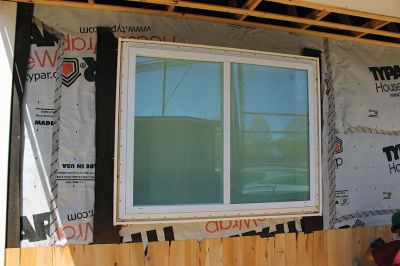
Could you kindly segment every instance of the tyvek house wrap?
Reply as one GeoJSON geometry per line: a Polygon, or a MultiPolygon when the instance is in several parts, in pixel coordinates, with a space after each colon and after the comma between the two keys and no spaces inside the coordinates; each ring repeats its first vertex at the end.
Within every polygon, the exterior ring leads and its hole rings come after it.
{"type": "MultiPolygon", "coordinates": [[[[61,225],[57,233],[60,237],[56,244],[73,243],[88,243],[92,241],[94,205],[95,119],[95,86],[96,26],[109,26],[116,36],[163,41],[182,42],[250,49],[293,54],[300,54],[304,47],[326,51],[324,40],[320,38],[262,29],[256,29],[208,22],[125,13],[120,13],[52,7],[36,5],[34,16],[65,36],[66,45],[64,58],[68,62],[63,73],[66,77],[62,91],[60,121],[58,197],[57,201],[61,225]]],[[[332,99],[335,103],[336,119],[333,124],[337,146],[334,157],[334,167],[329,175],[328,168],[327,99],[326,89],[327,79],[325,61],[321,75],[323,104],[322,167],[323,177],[324,221],[333,220],[336,227],[388,223],[389,214],[400,205],[396,194],[396,187],[400,185],[398,173],[388,172],[387,159],[381,148],[398,144],[397,135],[386,135],[375,132],[345,132],[350,128],[364,126],[390,131],[390,127],[383,127],[393,119],[393,115],[383,115],[395,106],[399,98],[389,94],[377,93],[370,66],[380,66],[395,65],[400,55],[396,49],[329,41],[333,94],[332,99]],[[360,109],[358,105],[372,103],[379,104],[378,117],[371,117],[360,109]],[[335,191],[335,201],[329,206],[329,190],[335,191]],[[376,162],[372,171],[366,171],[366,162],[376,162]],[[329,210],[334,210],[331,216],[329,210]]],[[[54,92],[55,44],[39,24],[34,28],[23,109],[24,139],[22,198],[22,246],[50,245],[50,239],[48,230],[50,206],[46,197],[49,193],[45,178],[50,174],[52,127],[52,110],[54,103],[54,92]]],[[[299,219],[269,219],[265,220],[224,221],[157,225],[127,226],[120,230],[123,241],[169,240],[173,231],[173,239],[193,239],[236,235],[254,230],[259,232],[268,227],[270,231],[288,231],[294,227],[301,231],[299,219]]],[[[372,110],[378,109],[371,105],[372,110]]]]}

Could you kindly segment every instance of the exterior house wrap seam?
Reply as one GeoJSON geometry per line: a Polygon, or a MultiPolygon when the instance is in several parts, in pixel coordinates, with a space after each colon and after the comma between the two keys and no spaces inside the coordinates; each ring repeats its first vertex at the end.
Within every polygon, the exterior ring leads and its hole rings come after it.
{"type": "Polygon", "coordinates": [[[358,218],[368,217],[372,216],[385,215],[391,215],[400,210],[398,209],[382,209],[384,210],[380,210],[364,211],[355,213],[341,216],[336,218],[336,222],[342,222],[353,219],[358,218]]]}
{"type": "Polygon", "coordinates": [[[51,246],[55,246],[58,239],[57,235],[57,231],[60,221],[57,202],[58,200],[58,184],[57,180],[59,168],[59,149],[60,135],[61,101],[62,96],[63,68],[62,70],[63,64],[64,52],[66,43],[64,35],[53,28],[40,21],[35,18],[35,23],[38,25],[42,25],[43,29],[55,36],[57,40],[57,47],[56,54],[57,52],[55,75],[54,98],[54,104],[52,134],[51,159],[49,182],[50,194],[49,192],[50,222],[50,242],[51,246]]]}
{"type": "Polygon", "coordinates": [[[351,128],[347,128],[344,132],[344,134],[361,133],[376,134],[394,136],[400,136],[400,131],[391,131],[373,128],[363,127],[349,127],[351,128]]]}
{"type": "Polygon", "coordinates": [[[335,155],[335,151],[336,127],[336,116],[335,101],[333,81],[332,74],[332,67],[330,59],[329,39],[324,39],[324,50],[325,58],[327,69],[325,82],[326,86],[326,91],[328,98],[328,117],[327,121],[328,137],[328,176],[329,198],[329,229],[333,228],[336,221],[336,198],[335,194],[336,188],[336,172],[335,155]]]}

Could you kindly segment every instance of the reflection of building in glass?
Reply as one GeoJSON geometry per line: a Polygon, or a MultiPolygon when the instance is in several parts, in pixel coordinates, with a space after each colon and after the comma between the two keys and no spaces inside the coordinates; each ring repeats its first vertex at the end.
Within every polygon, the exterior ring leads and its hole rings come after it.
{"type": "Polygon", "coordinates": [[[210,203],[221,202],[222,176],[222,136],[218,121],[190,117],[153,116],[149,117],[135,117],[135,149],[134,180],[136,188],[140,188],[134,192],[134,201],[139,205],[210,203]]]}

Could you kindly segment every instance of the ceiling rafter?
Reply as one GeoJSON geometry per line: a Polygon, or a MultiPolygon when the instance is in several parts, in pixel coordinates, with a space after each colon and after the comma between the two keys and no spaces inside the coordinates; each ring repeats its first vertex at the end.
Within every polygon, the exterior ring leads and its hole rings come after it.
{"type": "Polygon", "coordinates": [[[330,11],[332,13],[337,13],[367,18],[380,20],[389,21],[393,22],[400,23],[400,17],[395,17],[378,14],[369,13],[361,11],[354,10],[343,8],[322,4],[315,3],[302,0],[267,0],[270,2],[278,3],[282,4],[298,6],[314,9],[330,11]]]}
{"type": "Polygon", "coordinates": [[[125,0],[128,2],[135,2],[148,3],[162,5],[173,5],[182,7],[195,9],[209,11],[213,11],[232,14],[249,16],[283,21],[294,22],[303,24],[307,24],[324,27],[343,30],[356,32],[369,33],[389,37],[400,38],[400,33],[396,33],[387,31],[377,30],[350,25],[332,22],[324,21],[319,21],[307,18],[297,17],[274,13],[232,7],[219,5],[202,3],[187,1],[162,0],[125,0]]]}
{"type": "MultiPolygon", "coordinates": [[[[249,0],[241,7],[244,9],[251,10],[255,10],[257,7],[262,1],[263,0],[249,0]]],[[[239,17],[238,15],[238,20],[242,21],[245,20],[248,15],[240,15],[239,17]]]]}
{"type": "MultiPolygon", "coordinates": [[[[168,5],[166,8],[167,11],[169,12],[173,12],[175,8],[175,6],[173,5],[168,5]]],[[[174,2],[179,1],[177,0],[174,2]]]]}
{"type": "MultiPolygon", "coordinates": [[[[362,27],[375,29],[379,29],[388,24],[392,22],[387,21],[375,20],[371,20],[366,23],[362,25],[362,27]]],[[[364,36],[368,33],[358,33],[354,35],[359,38],[364,36]]]]}
{"type": "MultiPolygon", "coordinates": [[[[332,12],[325,10],[314,10],[309,14],[305,17],[307,18],[315,20],[321,20],[325,17],[329,15],[332,12]]],[[[307,24],[302,27],[303,31],[304,30],[308,28],[313,25],[307,24]]]]}
{"type": "MultiPolygon", "coordinates": [[[[369,18],[368,22],[362,25],[352,25],[352,19],[347,15],[355,15],[354,11],[349,11],[338,14],[339,22],[324,21],[324,18],[333,12],[338,13],[337,7],[334,10],[323,5],[303,6],[304,2],[310,4],[301,0],[267,0],[273,4],[275,2],[285,4],[288,2],[294,5],[279,6],[286,13],[273,13],[270,9],[262,11],[266,6],[260,7],[256,10],[262,0],[249,0],[241,7],[237,7],[237,0],[225,0],[224,5],[212,4],[201,2],[193,2],[189,0],[125,0],[129,2],[153,4],[142,7],[134,7],[122,6],[100,3],[104,0],[85,0],[88,2],[82,2],[75,0],[8,0],[8,1],[32,3],[59,6],[64,6],[114,11],[121,11],[134,12],[154,15],[193,19],[224,23],[233,24],[249,27],[254,27],[278,30],[311,35],[365,43],[395,47],[400,47],[400,32],[398,31],[396,23],[400,18],[387,17],[374,14],[369,14],[364,18],[369,18]],[[304,17],[300,12],[299,6],[316,8],[304,17]],[[245,20],[248,16],[267,19],[261,22],[254,22],[245,20]],[[367,37],[362,37],[368,34],[372,34],[376,36],[376,41],[367,37]],[[183,7],[185,11],[176,12],[174,7],[183,7]],[[163,10],[159,10],[160,5],[166,8],[163,10]],[[275,20],[277,23],[270,23],[269,20],[275,20]],[[229,14],[230,18],[221,13],[229,14]],[[390,37],[392,38],[381,38],[381,36],[390,37]],[[318,26],[311,29],[310,26],[318,26]],[[328,31],[334,29],[334,33],[328,31]],[[383,31],[381,28],[386,25],[383,31]],[[281,23],[282,21],[291,23],[281,23]]],[[[356,13],[360,16],[360,12],[356,13]]]]}

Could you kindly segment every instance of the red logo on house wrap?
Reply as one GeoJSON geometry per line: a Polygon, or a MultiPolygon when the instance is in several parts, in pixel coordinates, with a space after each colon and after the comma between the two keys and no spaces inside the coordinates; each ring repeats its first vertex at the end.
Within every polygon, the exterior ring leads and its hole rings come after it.
{"type": "Polygon", "coordinates": [[[80,75],[79,68],[79,63],[78,59],[74,58],[65,58],[63,59],[62,72],[62,82],[64,86],[69,87],[76,81],[81,74],[80,75]]]}
{"type": "Polygon", "coordinates": [[[336,137],[335,138],[334,144],[335,154],[337,154],[343,152],[343,148],[342,141],[340,138],[336,137]]]}

